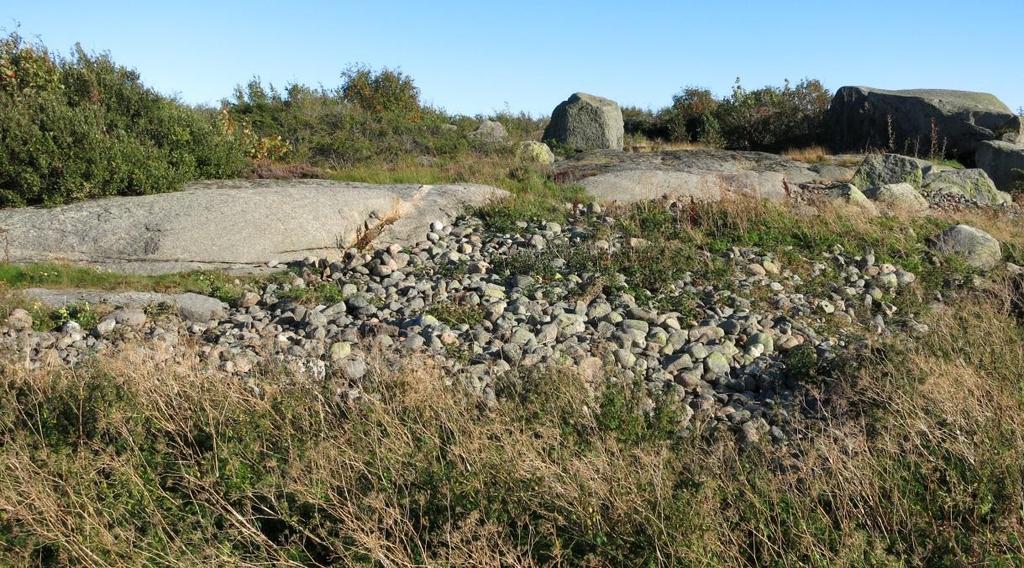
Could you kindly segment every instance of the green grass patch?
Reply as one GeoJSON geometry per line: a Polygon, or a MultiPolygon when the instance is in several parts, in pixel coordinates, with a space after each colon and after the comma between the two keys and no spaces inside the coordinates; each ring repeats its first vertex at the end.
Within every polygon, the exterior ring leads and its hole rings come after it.
{"type": "Polygon", "coordinates": [[[230,304],[239,300],[246,282],[275,279],[276,275],[237,276],[217,271],[198,271],[160,275],[135,275],[104,271],[77,265],[54,263],[20,264],[0,263],[0,283],[13,290],[36,287],[63,289],[83,289],[148,291],[168,293],[191,292],[211,296],[230,304]]]}

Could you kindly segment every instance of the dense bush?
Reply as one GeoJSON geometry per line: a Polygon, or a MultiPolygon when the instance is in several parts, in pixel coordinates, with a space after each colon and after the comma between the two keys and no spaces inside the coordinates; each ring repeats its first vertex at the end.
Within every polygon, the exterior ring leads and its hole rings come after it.
{"type": "Polygon", "coordinates": [[[715,147],[777,151],[820,143],[824,130],[824,117],[832,94],[818,81],[805,79],[793,86],[787,80],[782,87],[769,86],[754,90],[746,90],[738,81],[729,96],[718,100],[709,90],[698,87],[686,87],[674,97],[672,105],[655,113],[629,109],[623,113],[627,132],[670,141],[700,143],[715,147]]]}
{"type": "Polygon", "coordinates": [[[263,139],[281,139],[287,146],[289,160],[332,168],[348,166],[371,160],[389,161],[404,155],[449,156],[470,149],[470,141],[465,134],[475,126],[475,121],[448,116],[441,111],[421,104],[418,90],[408,76],[390,69],[375,71],[362,67],[353,67],[343,73],[341,86],[333,89],[315,88],[294,84],[287,86],[282,93],[272,85],[265,87],[258,78],[237,88],[233,98],[222,103],[230,120],[263,139]]]}
{"type": "Polygon", "coordinates": [[[182,182],[201,177],[212,178],[239,175],[247,165],[239,141],[220,127],[213,111],[191,108],[160,95],[142,84],[136,71],[116,65],[106,54],[88,54],[78,46],[68,58],[54,55],[40,45],[25,42],[19,35],[13,33],[0,40],[0,206],[31,204],[53,205],[96,196],[148,194],[176,189],[182,182]]]}

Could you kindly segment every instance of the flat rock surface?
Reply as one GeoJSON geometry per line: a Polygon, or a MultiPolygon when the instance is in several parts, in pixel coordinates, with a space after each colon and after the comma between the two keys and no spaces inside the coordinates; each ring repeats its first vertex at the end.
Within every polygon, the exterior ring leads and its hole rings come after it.
{"type": "Polygon", "coordinates": [[[449,220],[467,205],[477,205],[505,195],[504,191],[488,186],[471,184],[445,185],[380,185],[320,180],[222,180],[191,183],[181,192],[154,195],[100,199],[54,208],[20,208],[0,211],[0,242],[7,261],[20,262],[57,260],[84,263],[133,273],[161,273],[203,268],[250,268],[272,261],[289,261],[311,256],[338,257],[359,238],[380,238],[404,244],[423,237],[430,222],[449,220]]]}
{"type": "Polygon", "coordinates": [[[558,181],[579,183],[598,200],[633,202],[660,197],[665,195],[709,201],[715,201],[728,194],[742,194],[779,200],[789,194],[792,185],[819,180],[826,176],[809,169],[807,164],[770,153],[705,149],[652,152],[627,153],[610,151],[596,151],[579,154],[555,164],[555,176],[558,181]]]}

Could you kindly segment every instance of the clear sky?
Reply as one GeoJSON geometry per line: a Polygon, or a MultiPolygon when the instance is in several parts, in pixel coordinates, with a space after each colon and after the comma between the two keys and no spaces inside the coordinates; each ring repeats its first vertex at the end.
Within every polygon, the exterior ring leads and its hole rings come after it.
{"type": "Polygon", "coordinates": [[[571,92],[584,91],[612,98],[623,104],[660,108],[684,85],[701,85],[725,95],[738,76],[748,88],[808,77],[821,79],[831,90],[849,84],[891,88],[950,88],[992,92],[1014,109],[1024,105],[1024,50],[1019,29],[1024,25],[1024,0],[979,0],[739,1],[532,1],[294,1],[290,2],[182,0],[147,2],[0,0],[0,27],[43,40],[51,49],[66,53],[76,41],[92,51],[109,51],[117,62],[137,69],[147,84],[192,103],[215,103],[231,93],[234,86],[256,76],[280,86],[290,82],[337,86],[340,71],[350,63],[395,67],[413,76],[426,101],[456,113],[475,114],[507,108],[545,115],[571,92]]]}

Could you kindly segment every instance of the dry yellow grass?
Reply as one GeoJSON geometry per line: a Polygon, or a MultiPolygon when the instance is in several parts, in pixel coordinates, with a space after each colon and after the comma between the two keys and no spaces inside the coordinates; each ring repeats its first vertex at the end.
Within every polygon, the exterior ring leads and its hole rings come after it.
{"type": "Polygon", "coordinates": [[[791,159],[808,163],[817,163],[822,162],[829,158],[830,154],[823,147],[815,145],[803,148],[796,148],[785,150],[782,155],[791,159]]]}
{"type": "Polygon", "coordinates": [[[188,361],[162,367],[142,350],[102,361],[96,369],[28,372],[5,366],[0,393],[0,564],[33,566],[42,554],[57,564],[104,566],[155,564],[170,566],[358,564],[494,566],[647,564],[656,565],[963,563],[1024,559],[1022,544],[1024,429],[1020,369],[1024,368],[1022,332],[1010,313],[1008,291],[970,297],[929,318],[933,331],[924,341],[878,344],[838,379],[814,436],[785,450],[737,448],[730,437],[702,436],[675,443],[644,428],[633,430],[630,414],[608,414],[605,395],[593,392],[569,371],[524,379],[497,408],[484,412],[425,359],[397,369],[376,361],[367,382],[369,396],[345,403],[345,385],[332,379],[322,386],[269,370],[253,386],[211,373],[188,361]]]}

